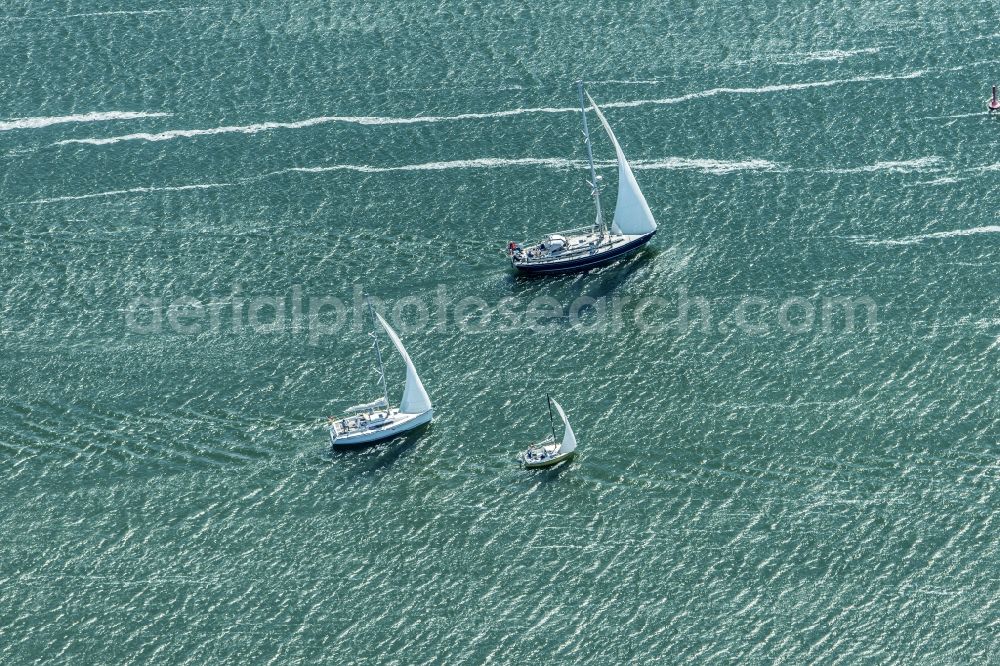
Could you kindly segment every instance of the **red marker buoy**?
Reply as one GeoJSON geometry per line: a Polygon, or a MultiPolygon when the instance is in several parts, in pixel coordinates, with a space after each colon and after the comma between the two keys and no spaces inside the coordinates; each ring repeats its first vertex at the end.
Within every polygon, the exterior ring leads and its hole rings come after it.
{"type": "Polygon", "coordinates": [[[992,99],[988,103],[988,108],[990,113],[1000,110],[1000,101],[998,101],[997,91],[997,87],[995,84],[992,88],[992,99]]]}

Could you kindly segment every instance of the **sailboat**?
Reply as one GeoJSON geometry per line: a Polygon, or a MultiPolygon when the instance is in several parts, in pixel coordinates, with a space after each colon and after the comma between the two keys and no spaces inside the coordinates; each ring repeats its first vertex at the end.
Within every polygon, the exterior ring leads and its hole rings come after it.
{"type": "Polygon", "coordinates": [[[549,407],[550,424],[552,429],[551,437],[529,447],[521,456],[521,461],[525,468],[529,469],[549,467],[560,463],[571,458],[574,454],[577,444],[575,436],[564,410],[555,399],[547,396],[549,407]],[[564,426],[564,434],[561,441],[557,440],[552,411],[554,407],[560,417],[564,426]]]}
{"type": "Polygon", "coordinates": [[[366,296],[369,311],[372,318],[372,329],[373,347],[378,365],[379,381],[383,393],[382,397],[374,401],[349,408],[346,415],[338,420],[331,417],[329,427],[331,444],[334,449],[374,444],[403,434],[431,421],[433,417],[433,406],[411,359],[397,334],[374,308],[366,296]],[[384,367],[377,331],[376,323],[382,327],[406,364],[405,386],[399,407],[392,407],[389,400],[384,367]]]}
{"type": "Polygon", "coordinates": [[[552,274],[576,272],[604,265],[637,251],[655,235],[657,226],[646,200],[637,183],[620,145],[604,115],[591,96],[586,92],[582,80],[577,82],[590,175],[589,183],[596,208],[595,222],[587,227],[551,233],[538,243],[527,245],[512,241],[508,243],[507,253],[514,268],[527,274],[552,274]],[[588,126],[585,95],[615,148],[618,170],[618,196],[611,228],[607,227],[601,202],[601,179],[595,171],[591,138],[588,126]]]}

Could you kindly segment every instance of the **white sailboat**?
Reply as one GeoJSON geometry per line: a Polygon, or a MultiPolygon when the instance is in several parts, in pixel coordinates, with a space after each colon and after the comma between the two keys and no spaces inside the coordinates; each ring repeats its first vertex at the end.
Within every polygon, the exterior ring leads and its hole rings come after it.
{"type": "Polygon", "coordinates": [[[577,81],[589,167],[591,192],[596,208],[596,217],[593,224],[586,227],[551,233],[538,243],[527,245],[509,241],[507,252],[513,267],[521,272],[533,274],[554,274],[580,271],[604,265],[639,250],[656,234],[657,226],[650,209],[619,143],[604,115],[591,96],[584,90],[583,81],[577,81]],[[584,99],[585,95],[615,148],[618,171],[618,195],[613,221],[609,230],[605,221],[600,196],[600,177],[596,176],[591,139],[587,122],[587,111],[584,99]]]}
{"type": "Polygon", "coordinates": [[[379,370],[379,382],[383,390],[383,397],[371,402],[349,408],[346,415],[339,419],[331,418],[329,426],[331,445],[336,448],[341,448],[366,445],[393,438],[427,423],[433,419],[433,406],[411,359],[397,334],[367,301],[373,324],[371,335],[379,370]],[[399,407],[392,407],[388,397],[386,378],[377,334],[376,321],[385,331],[406,365],[406,381],[399,407]]]}
{"type": "Polygon", "coordinates": [[[551,437],[529,447],[521,456],[522,465],[528,469],[549,467],[560,463],[571,458],[575,452],[577,444],[574,432],[563,409],[555,399],[548,396],[550,423],[552,430],[551,437]],[[564,433],[561,441],[557,439],[552,414],[553,406],[559,415],[564,426],[564,433]]]}

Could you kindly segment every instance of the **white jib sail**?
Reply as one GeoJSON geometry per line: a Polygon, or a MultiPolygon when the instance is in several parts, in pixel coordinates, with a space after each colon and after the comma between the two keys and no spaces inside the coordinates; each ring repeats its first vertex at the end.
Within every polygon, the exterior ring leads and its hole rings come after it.
{"type": "Polygon", "coordinates": [[[400,412],[410,414],[419,414],[430,410],[432,406],[430,399],[418,375],[411,359],[398,336],[381,315],[376,312],[375,315],[406,364],[406,382],[400,405],[400,412]]]}
{"type": "Polygon", "coordinates": [[[557,453],[561,454],[572,452],[576,447],[576,439],[567,417],[563,409],[555,399],[549,398],[563,422],[565,429],[564,437],[557,453]]]}
{"type": "Polygon", "coordinates": [[[655,231],[657,226],[646,200],[639,187],[617,139],[602,112],[589,94],[585,93],[615,148],[619,170],[619,182],[617,202],[611,232],[629,235],[643,235],[655,231]]]}

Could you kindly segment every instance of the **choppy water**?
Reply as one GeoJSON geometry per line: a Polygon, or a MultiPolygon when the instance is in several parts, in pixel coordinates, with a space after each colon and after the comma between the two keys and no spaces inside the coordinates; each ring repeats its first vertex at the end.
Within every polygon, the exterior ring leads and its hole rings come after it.
{"type": "MultiPolygon", "coordinates": [[[[753,3],[445,3],[176,2],[6,2],[0,18],[0,286],[0,518],[0,661],[207,663],[629,661],[959,663],[994,661],[1000,645],[998,575],[1000,280],[997,218],[1000,124],[980,112],[1000,65],[997,5],[977,2],[753,3]],[[710,329],[639,331],[631,324],[603,336],[556,320],[547,328],[463,333],[453,325],[405,337],[440,414],[423,436],[349,455],[330,455],[322,426],[326,415],[372,395],[364,335],[350,330],[312,345],[302,329],[269,334],[226,324],[197,335],[131,333],[125,322],[133,299],[290,297],[296,284],[307,295],[350,299],[360,284],[391,304],[408,295],[504,299],[661,296],[673,312],[684,293],[710,303],[710,329]],[[514,280],[498,251],[507,240],[590,222],[573,80],[583,75],[615,127],[662,230],[636,260],[583,276],[536,281],[514,280]],[[866,296],[878,304],[877,328],[794,333],[772,325],[778,302],[866,296]],[[580,457],[570,466],[534,475],[516,468],[514,455],[547,428],[544,392],[560,396],[581,439],[580,457]],[[763,299],[772,330],[756,335],[732,327],[735,308],[746,297],[763,299]]],[[[605,175],[612,155],[606,142],[596,145],[605,175]]]]}

